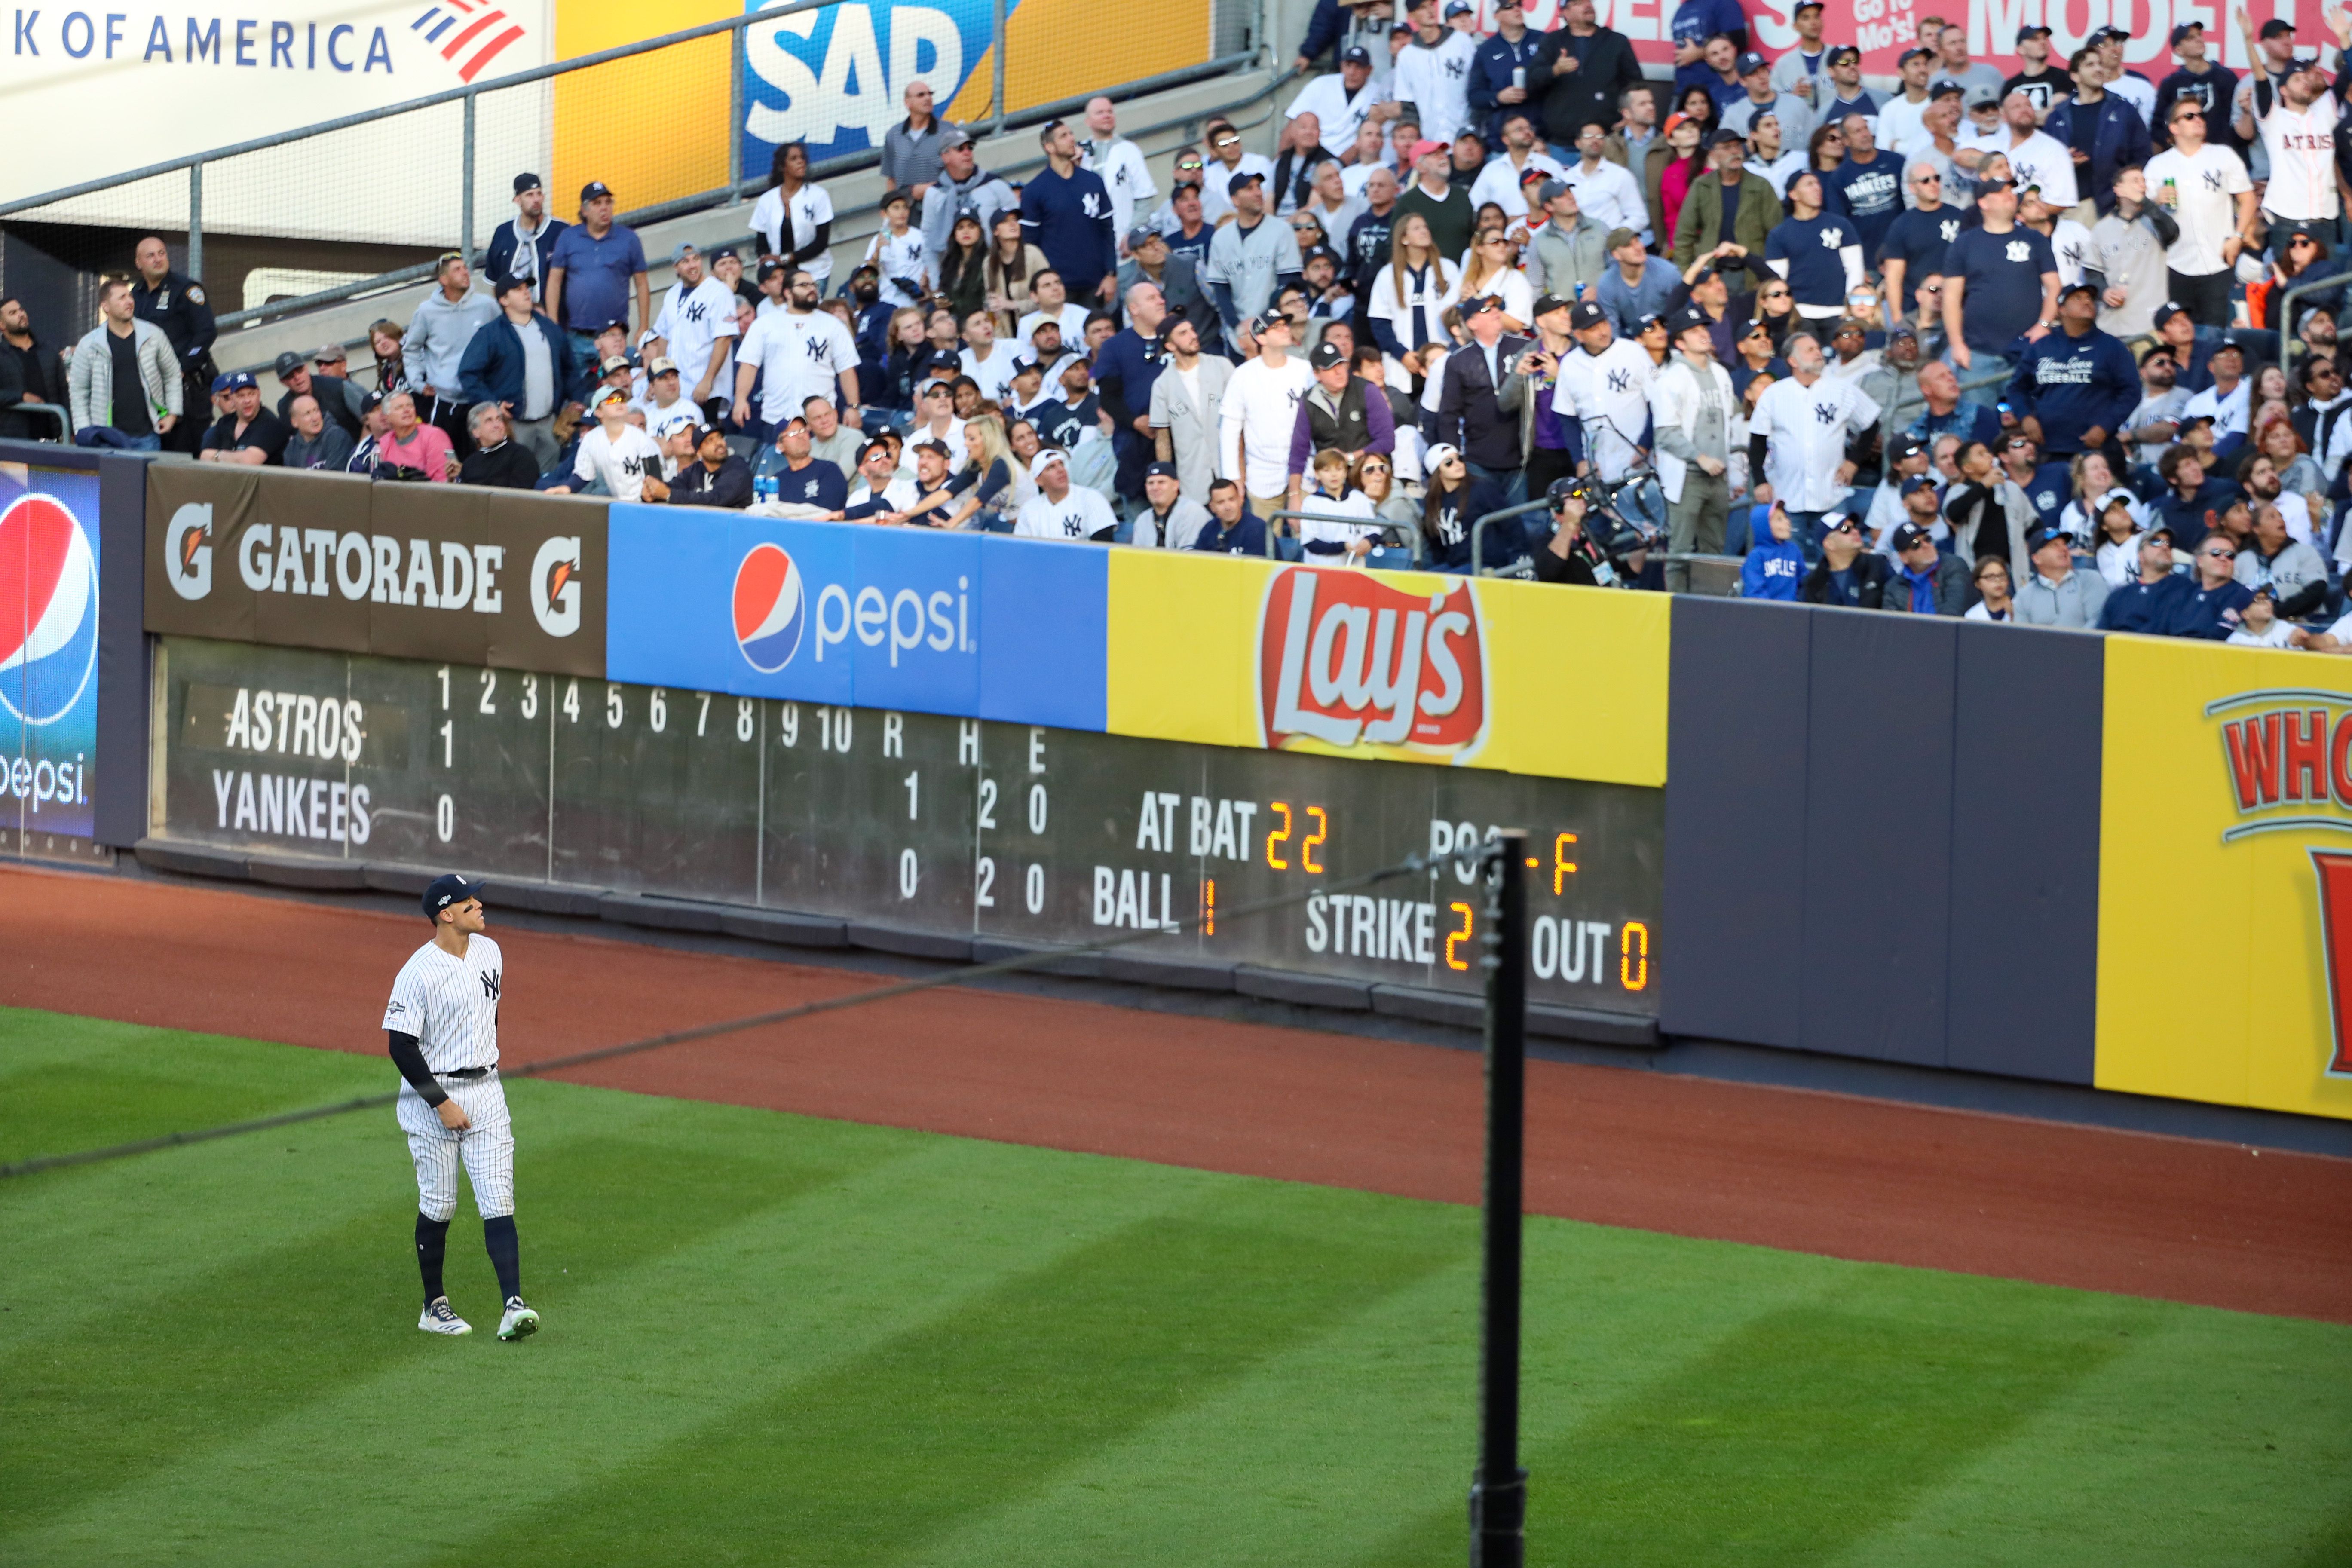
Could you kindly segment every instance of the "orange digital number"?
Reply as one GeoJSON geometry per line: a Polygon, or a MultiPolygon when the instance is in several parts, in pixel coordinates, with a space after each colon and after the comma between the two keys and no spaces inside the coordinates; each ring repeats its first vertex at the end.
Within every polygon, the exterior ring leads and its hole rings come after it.
{"type": "Polygon", "coordinates": [[[1321,874],[1325,868],[1314,858],[1314,851],[1328,841],[1329,836],[1328,815],[1321,806],[1308,805],[1304,811],[1316,822],[1316,830],[1304,837],[1300,847],[1300,862],[1302,868],[1311,874],[1321,874]]]}
{"type": "Polygon", "coordinates": [[[1447,935],[1444,946],[1445,961],[1450,969],[1465,972],[1470,966],[1469,960],[1456,956],[1457,944],[1468,942],[1474,933],[1474,915],[1470,903],[1457,901],[1449,904],[1449,910],[1460,916],[1461,929],[1447,935]]]}
{"type": "Polygon", "coordinates": [[[1287,869],[1290,862],[1276,856],[1276,847],[1288,841],[1292,833],[1292,810],[1286,803],[1274,802],[1270,804],[1271,811],[1281,813],[1282,826],[1278,831],[1269,832],[1266,842],[1265,858],[1270,868],[1287,869]]]}
{"type": "Polygon", "coordinates": [[[1202,934],[1213,936],[1215,931],[1215,905],[1216,885],[1213,879],[1203,879],[1201,909],[1202,922],[1202,934]]]}
{"type": "Polygon", "coordinates": [[[1555,838],[1552,878],[1552,890],[1555,897],[1561,895],[1565,877],[1576,873],[1578,868],[1575,862],[1568,858],[1570,849],[1579,842],[1578,836],[1573,833],[1559,833],[1555,838]]]}
{"type": "Polygon", "coordinates": [[[1649,935],[1646,926],[1640,922],[1629,921],[1621,930],[1620,982],[1626,991],[1638,992],[1646,987],[1649,966],[1649,935]]]}

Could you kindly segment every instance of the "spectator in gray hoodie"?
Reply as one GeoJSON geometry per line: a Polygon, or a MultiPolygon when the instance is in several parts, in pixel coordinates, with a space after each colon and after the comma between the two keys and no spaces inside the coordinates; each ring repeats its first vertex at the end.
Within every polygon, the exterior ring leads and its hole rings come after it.
{"type": "Polygon", "coordinates": [[[972,137],[965,132],[950,125],[938,145],[939,170],[923,198],[920,226],[926,257],[946,258],[950,252],[952,225],[959,215],[969,210],[978,218],[982,235],[989,234],[996,213],[1019,208],[1019,197],[1004,180],[978,167],[972,137]]]}
{"type": "Polygon", "coordinates": [[[462,388],[462,360],[477,331],[502,314],[491,296],[472,292],[470,269],[464,257],[453,251],[441,257],[436,272],[437,289],[419,304],[403,342],[403,354],[421,417],[444,430],[461,457],[471,449],[462,388]]]}
{"type": "Polygon", "coordinates": [[[2097,573],[2076,570],[2073,557],[2073,538],[2062,528],[2053,525],[2037,528],[2029,537],[2032,569],[2018,587],[2015,599],[2015,619],[2028,625],[2090,629],[2097,627],[2107,594],[2107,584],[2097,573]]]}

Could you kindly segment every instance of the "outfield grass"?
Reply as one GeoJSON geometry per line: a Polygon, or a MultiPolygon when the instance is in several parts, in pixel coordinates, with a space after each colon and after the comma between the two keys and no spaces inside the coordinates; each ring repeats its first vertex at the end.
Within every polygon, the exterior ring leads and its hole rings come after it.
{"type": "MultiPolygon", "coordinates": [[[[494,1341],[495,1287],[467,1198],[451,1237],[451,1296],[478,1331],[454,1342],[416,1332],[409,1163],[388,1110],[0,1184],[0,1563],[442,1563],[1438,1564],[1464,1560],[1463,1494],[1473,1458],[1476,1215],[1444,1205],[534,1081],[513,1085],[526,1288],[548,1326],[522,1346],[494,1341]]],[[[2352,1558],[2352,1329],[1539,1220],[1528,1226],[1528,1430],[1533,1563],[1551,1563],[2340,1564],[2352,1558]]],[[[0,1009],[0,1161],[392,1088],[384,1061],[0,1009]]]]}

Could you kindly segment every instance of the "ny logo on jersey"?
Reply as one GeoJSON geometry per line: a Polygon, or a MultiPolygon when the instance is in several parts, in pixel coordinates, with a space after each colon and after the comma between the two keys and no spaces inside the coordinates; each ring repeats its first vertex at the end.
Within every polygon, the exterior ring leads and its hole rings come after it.
{"type": "Polygon", "coordinates": [[[1305,395],[1305,388],[1294,387],[1287,390],[1287,396],[1294,409],[1302,402],[1305,395]]]}
{"type": "Polygon", "coordinates": [[[1444,67],[1446,76],[1459,80],[1466,75],[1466,62],[1457,57],[1447,60],[1444,67]]]}
{"type": "Polygon", "coordinates": [[[2005,248],[2005,258],[2009,262],[2021,264],[2028,262],[2031,258],[2031,248],[2029,243],[2020,240],[2015,240],[2008,243],[2005,248]]]}
{"type": "Polygon", "coordinates": [[[1816,403],[1812,407],[1817,423],[1826,426],[1835,426],[1839,420],[1839,412],[1833,405],[1816,403]]]}
{"type": "Polygon", "coordinates": [[[1821,234],[1820,238],[1824,248],[1835,250],[1840,247],[1843,237],[1841,231],[1832,229],[1823,229],[1821,234]]]}
{"type": "Polygon", "coordinates": [[[1940,237],[1943,242],[1948,244],[1956,238],[1959,225],[1959,220],[1954,218],[1942,221],[1938,226],[1940,237]]]}
{"type": "Polygon", "coordinates": [[[500,998],[501,972],[494,970],[481,972],[479,976],[487,999],[496,1002],[500,998]]]}
{"type": "Polygon", "coordinates": [[[1088,219],[1105,216],[1096,195],[1090,192],[1086,194],[1082,199],[1082,212],[1088,219]]]}
{"type": "Polygon", "coordinates": [[[1631,371],[1621,368],[1609,370],[1606,379],[1608,390],[1613,394],[1625,394],[1631,390],[1631,371]]]}
{"type": "Polygon", "coordinates": [[[2210,170],[2201,171],[2201,177],[2204,186],[2209,193],[2221,194],[2223,190],[2223,179],[2219,170],[2210,170]]]}
{"type": "Polygon", "coordinates": [[[824,363],[827,358],[827,346],[823,340],[816,338],[810,338],[803,341],[804,353],[813,363],[824,363]]]}
{"type": "Polygon", "coordinates": [[[695,300],[687,305],[682,313],[685,320],[691,322],[699,323],[708,318],[708,308],[701,300],[695,300]]]}

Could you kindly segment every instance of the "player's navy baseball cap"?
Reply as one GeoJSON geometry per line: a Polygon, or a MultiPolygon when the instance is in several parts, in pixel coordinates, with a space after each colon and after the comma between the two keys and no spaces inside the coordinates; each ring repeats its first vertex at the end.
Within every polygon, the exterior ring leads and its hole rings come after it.
{"type": "Polygon", "coordinates": [[[257,387],[257,380],[248,372],[237,372],[227,374],[225,379],[226,384],[219,389],[227,392],[257,387]]]}
{"type": "Polygon", "coordinates": [[[2046,545],[2054,542],[2064,542],[2071,549],[2074,542],[2072,535],[2063,527],[2054,524],[2042,526],[2030,531],[2027,537],[2029,552],[2037,552],[2046,545]]]}
{"type": "Polygon", "coordinates": [[[446,874],[434,879],[425,890],[422,899],[423,909],[427,920],[437,920],[438,913],[449,907],[480,896],[484,884],[467,879],[457,874],[446,874]]]}
{"type": "Polygon", "coordinates": [[[1176,467],[1171,462],[1155,461],[1148,466],[1143,475],[1147,480],[1153,478],[1181,479],[1176,467]]]}
{"type": "Polygon", "coordinates": [[[612,196],[614,194],[610,186],[602,181],[592,181],[583,185],[581,191],[579,200],[583,205],[594,199],[612,196]]]}
{"type": "Polygon", "coordinates": [[[1325,341],[1319,342],[1309,356],[1311,369],[1321,371],[1339,367],[1349,363],[1347,355],[1336,342],[1325,341]]]}
{"type": "Polygon", "coordinates": [[[1933,542],[1933,535],[1928,530],[1915,523],[1906,522],[1894,531],[1892,540],[1895,549],[1899,552],[1912,550],[1921,543],[1933,542]]]}
{"type": "Polygon", "coordinates": [[[1354,46],[1345,50],[1341,57],[1341,65],[1360,65],[1369,67],[1372,62],[1369,50],[1360,46],[1354,46]]]}
{"type": "MultiPolygon", "coordinates": [[[[1609,320],[1605,311],[1596,301],[1585,300],[1575,304],[1571,310],[1570,321],[1571,330],[1583,331],[1603,324],[1609,320]]],[[[1554,295],[1543,297],[1552,301],[1552,308],[1557,310],[1561,303],[1554,295]]],[[[1546,313],[1539,300],[1536,312],[1538,318],[1546,313]]]]}
{"type": "Polygon", "coordinates": [[[1237,193],[1242,189],[1249,185],[1262,181],[1262,175],[1253,172],[1235,173],[1227,182],[1229,196],[1237,193]]]}
{"type": "Polygon", "coordinates": [[[1738,57],[1736,67],[1737,74],[1744,76],[1758,70],[1769,69],[1769,62],[1759,52],[1751,50],[1738,57]]]}
{"type": "Polygon", "coordinates": [[[2015,35],[2015,42],[2021,44],[2030,38],[2038,37],[2050,37],[2052,29],[2043,26],[2029,24],[2019,27],[2015,35]]]}
{"type": "Polygon", "coordinates": [[[1922,490],[1934,490],[1936,481],[1925,476],[1916,476],[1905,480],[1900,488],[1899,495],[1906,499],[1910,494],[1922,490]]]}

